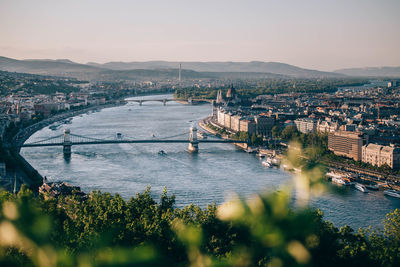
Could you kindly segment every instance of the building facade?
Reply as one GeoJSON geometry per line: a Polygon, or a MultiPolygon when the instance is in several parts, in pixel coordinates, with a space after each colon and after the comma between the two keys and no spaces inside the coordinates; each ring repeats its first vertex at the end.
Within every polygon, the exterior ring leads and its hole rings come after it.
{"type": "Polygon", "coordinates": [[[316,130],[317,122],[313,119],[307,118],[303,118],[301,119],[297,119],[293,122],[295,123],[298,130],[299,131],[302,133],[309,134],[307,133],[315,132],[316,130]]]}
{"type": "Polygon", "coordinates": [[[254,121],[248,120],[241,120],[240,123],[240,130],[244,132],[247,132],[249,135],[250,136],[254,134],[256,134],[256,123],[254,121]]]}
{"type": "Polygon", "coordinates": [[[364,134],[357,132],[336,131],[328,134],[328,149],[332,151],[336,155],[343,156],[354,159],[354,160],[359,161],[362,159],[362,146],[367,143],[367,139],[364,134]]]}
{"type": "Polygon", "coordinates": [[[271,136],[272,135],[271,133],[272,129],[275,124],[275,119],[271,117],[261,116],[257,116],[255,117],[256,129],[256,133],[257,135],[261,135],[265,137],[267,136],[271,136]]]}
{"type": "Polygon", "coordinates": [[[321,121],[317,124],[317,131],[321,133],[330,133],[334,132],[338,130],[339,126],[337,122],[321,121]]]}
{"type": "Polygon", "coordinates": [[[400,169],[400,148],[392,146],[384,146],[371,143],[362,147],[362,161],[370,164],[379,167],[386,164],[391,168],[396,170],[400,169]]]}

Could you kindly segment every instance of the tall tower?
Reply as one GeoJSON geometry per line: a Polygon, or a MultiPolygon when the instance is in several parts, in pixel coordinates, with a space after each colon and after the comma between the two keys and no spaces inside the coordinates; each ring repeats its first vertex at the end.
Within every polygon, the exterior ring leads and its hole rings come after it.
{"type": "Polygon", "coordinates": [[[198,142],[199,144],[197,137],[197,128],[194,126],[190,128],[190,133],[189,142],[188,151],[192,153],[197,153],[198,151],[198,142]]]}
{"type": "Polygon", "coordinates": [[[218,104],[223,103],[223,99],[222,92],[221,90],[218,90],[217,94],[216,103],[218,104]]]}
{"type": "Polygon", "coordinates": [[[179,78],[178,79],[180,83],[181,81],[181,62],[179,65],[179,78]]]}

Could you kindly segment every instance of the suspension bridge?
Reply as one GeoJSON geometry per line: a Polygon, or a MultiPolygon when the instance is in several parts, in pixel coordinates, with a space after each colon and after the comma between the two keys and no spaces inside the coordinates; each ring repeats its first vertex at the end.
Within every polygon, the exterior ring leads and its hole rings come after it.
{"type": "Polygon", "coordinates": [[[62,146],[64,155],[67,156],[71,154],[71,147],[78,145],[86,145],[109,144],[134,144],[157,143],[188,143],[188,152],[198,152],[198,147],[199,143],[248,143],[245,141],[223,139],[197,139],[197,129],[194,127],[190,127],[190,132],[161,138],[143,139],[136,139],[123,137],[120,133],[113,139],[102,139],[74,134],[73,135],[69,129],[65,129],[63,134],[29,143],[25,143],[17,147],[43,147],[62,146]],[[190,134],[188,139],[172,139],[186,134],[190,134]]]}

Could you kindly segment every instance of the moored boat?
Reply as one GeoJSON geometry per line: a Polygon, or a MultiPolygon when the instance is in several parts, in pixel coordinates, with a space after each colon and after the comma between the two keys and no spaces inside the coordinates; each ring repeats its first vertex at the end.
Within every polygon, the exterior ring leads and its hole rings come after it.
{"type": "Polygon", "coordinates": [[[272,164],[273,165],[278,166],[280,164],[280,160],[278,158],[274,157],[271,162],[272,164]]]}
{"type": "Polygon", "coordinates": [[[356,189],[362,192],[367,193],[368,191],[366,187],[366,186],[363,185],[359,183],[355,183],[354,186],[356,189]]]}
{"type": "Polygon", "coordinates": [[[393,197],[400,198],[400,191],[392,189],[387,189],[389,190],[385,190],[384,193],[386,195],[393,197]]]}
{"type": "Polygon", "coordinates": [[[327,179],[331,179],[332,183],[334,183],[340,185],[350,185],[351,183],[350,179],[340,174],[332,172],[329,172],[325,175],[329,178],[327,179]]]}
{"type": "Polygon", "coordinates": [[[263,166],[268,168],[272,168],[272,164],[266,160],[263,160],[262,163],[263,166]]]}
{"type": "Polygon", "coordinates": [[[368,184],[364,186],[366,187],[366,188],[370,190],[378,191],[379,189],[380,188],[376,185],[370,184],[368,184]]]}
{"type": "Polygon", "coordinates": [[[203,132],[198,132],[197,135],[198,138],[201,139],[207,139],[207,135],[203,132]]]}
{"type": "Polygon", "coordinates": [[[245,152],[250,153],[254,153],[258,150],[254,148],[248,148],[244,150],[245,152]]]}
{"type": "Polygon", "coordinates": [[[53,130],[53,131],[57,130],[60,126],[59,124],[54,124],[50,126],[49,125],[49,129],[53,130]]]}

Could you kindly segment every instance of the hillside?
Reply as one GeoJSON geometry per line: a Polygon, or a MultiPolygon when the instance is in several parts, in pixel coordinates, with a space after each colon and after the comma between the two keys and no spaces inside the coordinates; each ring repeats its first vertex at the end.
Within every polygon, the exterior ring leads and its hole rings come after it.
{"type": "Polygon", "coordinates": [[[18,60],[4,57],[0,57],[0,70],[12,72],[29,73],[34,74],[47,75],[68,76],[72,76],[76,75],[80,73],[95,73],[100,71],[101,69],[91,66],[83,64],[79,64],[68,60],[49,60],[45,59],[41,60],[18,60]]]}
{"type": "MultiPolygon", "coordinates": [[[[276,62],[265,62],[254,61],[250,62],[182,62],[182,69],[188,69],[200,72],[241,72],[267,73],[283,75],[294,77],[310,78],[321,77],[339,77],[344,75],[334,73],[324,72],[300,68],[292,65],[276,62]]],[[[87,63],[92,66],[116,70],[143,69],[177,68],[179,66],[179,62],[162,61],[149,61],[145,62],[110,62],[103,64],[87,63]]]]}
{"type": "MultiPolygon", "coordinates": [[[[94,63],[82,64],[76,63],[67,59],[53,60],[42,59],[40,60],[18,60],[4,57],[0,57],[0,70],[14,72],[71,77],[88,80],[109,80],[124,79],[128,80],[159,79],[173,79],[177,77],[179,62],[158,61],[138,62],[111,62],[103,64],[94,63]]],[[[316,71],[301,68],[287,64],[274,62],[186,62],[182,63],[183,70],[182,74],[184,78],[195,79],[211,78],[224,79],[252,79],[281,78],[285,76],[300,78],[341,77],[343,74],[316,71]]]]}
{"type": "Polygon", "coordinates": [[[333,72],[337,73],[351,76],[374,77],[400,77],[400,66],[398,67],[372,67],[358,68],[354,68],[340,69],[333,72]]]}

